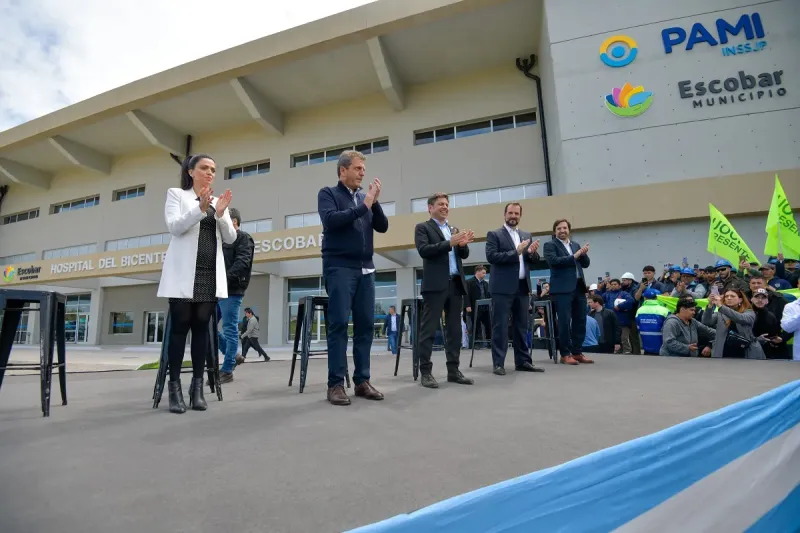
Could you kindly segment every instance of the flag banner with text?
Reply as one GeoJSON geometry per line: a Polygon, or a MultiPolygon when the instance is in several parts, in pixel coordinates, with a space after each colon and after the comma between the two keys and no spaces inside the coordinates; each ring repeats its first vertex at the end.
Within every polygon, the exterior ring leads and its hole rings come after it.
{"type": "MultiPolygon", "coordinates": [[[[658,295],[657,297],[658,301],[672,313],[674,313],[679,299],[680,298],[666,295],[658,295]]],[[[787,302],[790,302],[800,298],[800,289],[789,289],[785,290],[775,291],[783,295],[787,302]]],[[[708,298],[703,298],[694,300],[698,308],[704,309],[708,304],[708,298]]]]}
{"type": "Polygon", "coordinates": [[[716,256],[729,260],[733,266],[738,267],[742,256],[749,262],[761,264],[759,260],[728,220],[713,204],[709,204],[710,214],[710,222],[708,240],[708,251],[716,256]]]}
{"type": "Polygon", "coordinates": [[[782,254],[789,258],[800,259],[800,235],[798,235],[798,226],[794,218],[792,209],[784,192],[777,174],[775,178],[775,186],[766,226],[767,240],[765,246],[764,253],[769,256],[775,256],[782,254]]]}

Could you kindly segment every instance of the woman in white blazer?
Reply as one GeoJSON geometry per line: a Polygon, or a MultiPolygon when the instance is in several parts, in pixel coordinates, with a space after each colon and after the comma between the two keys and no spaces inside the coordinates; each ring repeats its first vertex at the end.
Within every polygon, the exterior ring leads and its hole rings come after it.
{"type": "Polygon", "coordinates": [[[228,209],[232,196],[230,189],[218,198],[213,197],[212,185],[216,170],[214,159],[207,155],[199,154],[186,158],[181,169],[181,188],[169,188],[166,195],[165,218],[171,239],[162,268],[158,296],[169,298],[170,332],[167,339],[170,377],[168,387],[170,412],[183,414],[186,410],[181,388],[180,375],[188,331],[192,330],[191,351],[193,375],[189,391],[190,407],[195,410],[207,410],[207,405],[203,395],[203,376],[207,354],[210,349],[209,322],[216,309],[218,299],[227,297],[227,282],[222,243],[233,243],[237,237],[228,209]]]}

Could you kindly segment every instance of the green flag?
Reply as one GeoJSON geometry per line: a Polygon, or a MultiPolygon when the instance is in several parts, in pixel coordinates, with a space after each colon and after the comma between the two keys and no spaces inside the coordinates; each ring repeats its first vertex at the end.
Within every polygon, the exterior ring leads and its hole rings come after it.
{"type": "Polygon", "coordinates": [[[800,235],[798,235],[798,226],[794,218],[791,207],[776,173],[775,180],[775,186],[766,226],[767,238],[764,251],[765,255],[775,256],[781,253],[790,258],[800,259],[800,235]]]}
{"type": "Polygon", "coordinates": [[[748,262],[760,263],[758,259],[725,216],[711,204],[709,204],[710,212],[710,221],[708,241],[708,252],[726,259],[737,268],[741,260],[740,257],[745,257],[748,262]]]}

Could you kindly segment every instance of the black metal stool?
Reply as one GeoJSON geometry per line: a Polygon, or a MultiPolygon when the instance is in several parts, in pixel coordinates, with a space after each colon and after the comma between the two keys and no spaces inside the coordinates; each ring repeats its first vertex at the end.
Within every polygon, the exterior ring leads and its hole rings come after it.
{"type": "MultiPolygon", "coordinates": [[[[412,349],[412,369],[414,381],[418,380],[419,372],[418,333],[423,307],[423,300],[421,296],[413,299],[407,299],[401,300],[400,313],[400,330],[398,336],[398,347],[394,375],[397,376],[402,348],[412,349]],[[407,315],[409,318],[409,329],[410,345],[403,345],[402,338],[405,328],[405,319],[407,315]]],[[[440,329],[444,344],[440,345],[432,345],[432,351],[438,348],[443,349],[446,345],[446,329],[440,318],[440,329]]]]}
{"type": "MultiPolygon", "coordinates": [[[[473,312],[472,341],[471,355],[469,367],[472,368],[474,356],[476,340],[475,341],[477,327],[479,323],[477,319],[479,314],[483,312],[490,313],[491,311],[491,298],[481,299],[477,300],[473,312]]],[[[491,341],[483,340],[481,341],[477,341],[485,345],[488,344],[488,348],[491,349],[491,341]]]]}
{"type": "MultiPolygon", "coordinates": [[[[306,381],[309,358],[315,355],[328,354],[327,346],[325,350],[311,350],[311,340],[312,322],[317,311],[323,312],[326,334],[328,330],[328,297],[318,296],[306,296],[299,300],[291,368],[288,386],[292,386],[298,353],[301,358],[299,393],[303,393],[306,381]]],[[[349,370],[346,370],[346,387],[351,388],[349,370]]]]}
{"type": "MultiPolygon", "coordinates": [[[[219,382],[219,360],[217,328],[219,319],[216,308],[209,321],[209,325],[208,329],[210,348],[206,358],[206,369],[208,377],[208,383],[212,393],[216,392],[218,401],[223,401],[221,386],[219,382]]],[[[169,370],[168,344],[171,331],[171,320],[169,311],[167,311],[166,323],[164,330],[164,336],[154,390],[153,397],[154,401],[153,408],[158,408],[163,392],[165,383],[169,370]]],[[[185,369],[181,368],[181,373],[192,373],[193,369],[185,369]]]]}
{"type": "Polygon", "coordinates": [[[4,313],[0,335],[0,388],[6,369],[40,370],[41,405],[44,418],[50,415],[51,388],[53,367],[58,367],[62,405],[67,405],[65,347],[65,318],[66,296],[52,291],[38,291],[11,289],[0,289],[0,308],[4,313]],[[23,311],[38,311],[40,315],[40,364],[20,363],[8,363],[18,325],[23,311]],[[58,363],[54,365],[53,360],[54,343],[57,347],[58,363]],[[25,308],[24,304],[39,303],[39,308],[25,308]]]}

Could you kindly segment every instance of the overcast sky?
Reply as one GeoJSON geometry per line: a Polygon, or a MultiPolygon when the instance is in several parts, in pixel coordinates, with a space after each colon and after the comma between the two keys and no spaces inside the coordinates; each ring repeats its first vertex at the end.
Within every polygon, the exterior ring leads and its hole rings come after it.
{"type": "Polygon", "coordinates": [[[30,0],[0,0],[0,131],[141,78],[240,44],[364,4],[372,0],[30,0]]]}

